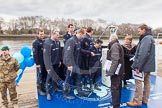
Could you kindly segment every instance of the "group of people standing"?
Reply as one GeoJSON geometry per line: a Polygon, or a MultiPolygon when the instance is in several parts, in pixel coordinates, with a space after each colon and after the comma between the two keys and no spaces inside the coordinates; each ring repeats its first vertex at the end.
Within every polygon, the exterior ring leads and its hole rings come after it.
{"type": "MultiPolygon", "coordinates": [[[[95,89],[100,91],[101,90],[98,83],[97,84],[98,80],[101,75],[101,64],[102,48],[101,48],[103,41],[100,39],[94,40],[93,36],[92,38],[93,31],[92,27],[82,28],[75,30],[73,25],[69,23],[67,32],[63,36],[64,47],[62,50],[61,43],[59,40],[59,31],[56,30],[51,32],[50,37],[44,39],[44,31],[40,30],[37,37],[32,45],[33,56],[36,64],[37,80],[37,89],[39,94],[47,97],[47,101],[52,99],[50,90],[54,90],[56,92],[63,92],[63,97],[66,99],[73,99],[76,97],[70,96],[70,89],[76,89],[77,95],[85,97],[89,95],[89,93],[95,89]]],[[[132,36],[125,36],[125,42],[122,46],[119,42],[117,35],[110,35],[109,41],[107,55],[106,59],[112,61],[110,68],[106,73],[106,76],[111,76],[111,86],[112,102],[113,108],[120,108],[121,91],[122,85],[122,79],[125,87],[127,84],[127,80],[132,78],[132,69],[137,74],[144,73],[144,81],[137,79],[135,79],[135,92],[134,96],[133,101],[127,103],[128,106],[142,106],[142,104],[147,104],[148,102],[150,91],[150,73],[155,71],[155,42],[152,35],[151,30],[147,25],[143,24],[144,25],[139,26],[138,31],[140,36],[138,45],[132,44],[132,36]],[[119,63],[121,66],[118,73],[116,73],[119,63]],[[144,83],[144,89],[142,86],[143,81],[144,83]],[[130,60],[133,58],[133,61],[130,60]]],[[[12,103],[14,108],[18,108],[18,104],[15,80],[17,75],[15,74],[19,69],[19,65],[16,59],[12,58],[9,53],[9,49],[7,45],[1,48],[2,53],[0,56],[0,90],[2,97],[2,108],[8,108],[7,91],[8,88],[12,103]]]]}
{"type": "MultiPolygon", "coordinates": [[[[68,24],[68,32],[63,35],[64,48],[61,50],[61,44],[59,40],[59,31],[53,31],[50,37],[44,40],[44,31],[39,31],[37,39],[33,42],[33,53],[36,64],[37,70],[37,81],[38,91],[40,95],[47,95],[47,100],[51,100],[50,88],[54,88],[54,91],[61,91],[60,88],[61,88],[57,81],[60,77],[60,75],[65,75],[64,81],[61,86],[63,87],[63,97],[67,99],[72,99],[76,98],[70,95],[71,85],[73,85],[73,88],[77,90],[79,96],[86,96],[89,94],[88,90],[92,91],[93,89],[102,90],[98,86],[97,80],[101,74],[101,62],[102,50],[101,48],[103,41],[99,39],[95,41],[93,37],[92,38],[93,30],[91,27],[85,28],[87,29],[82,28],[74,31],[74,27],[72,24],[68,24]],[[64,65],[66,68],[60,70],[61,65],[64,65]],[[45,90],[42,89],[45,88],[45,90]]],[[[111,86],[112,102],[113,108],[120,108],[120,103],[121,95],[122,79],[124,83],[124,88],[127,84],[127,80],[132,78],[132,70],[134,70],[137,74],[143,72],[144,72],[144,92],[142,86],[142,80],[135,79],[136,86],[135,95],[132,102],[127,102],[127,105],[132,106],[141,106],[143,102],[145,105],[148,101],[150,89],[150,72],[155,72],[155,46],[153,37],[151,33],[151,29],[147,25],[143,24],[138,29],[138,31],[140,36],[139,43],[136,45],[132,43],[132,36],[126,36],[124,44],[122,45],[119,43],[117,35],[111,35],[109,39],[108,49],[107,54],[107,59],[112,61],[112,63],[109,70],[106,74],[107,76],[111,76],[111,86]],[[121,66],[118,74],[115,74],[119,64],[121,64],[121,66]],[[134,60],[130,60],[133,58],[134,56],[134,60]]]]}
{"type": "Polygon", "coordinates": [[[47,100],[51,100],[50,89],[53,88],[55,92],[56,91],[60,91],[59,90],[58,86],[55,80],[53,80],[52,76],[53,76],[57,77],[58,69],[61,63],[61,48],[59,40],[58,42],[59,32],[57,31],[53,31],[50,36],[49,38],[45,39],[44,35],[44,31],[42,30],[40,30],[37,37],[33,43],[32,45],[33,55],[35,62],[36,66],[37,78],[37,89],[39,94],[42,95],[47,96],[47,100]]]}
{"type": "Polygon", "coordinates": [[[144,81],[143,81],[139,79],[135,79],[135,92],[134,96],[133,101],[127,103],[128,106],[142,106],[142,104],[147,104],[148,102],[150,91],[150,74],[151,72],[155,72],[155,42],[152,35],[151,30],[146,24],[144,24],[140,26],[139,25],[138,32],[140,36],[139,41],[137,45],[132,44],[132,37],[130,36],[126,36],[125,39],[125,44],[121,45],[118,40],[118,37],[115,35],[110,36],[109,40],[107,56],[107,59],[112,61],[109,71],[106,71],[106,75],[111,77],[111,88],[112,100],[111,104],[113,105],[113,108],[120,108],[121,93],[122,83],[122,79],[125,87],[127,84],[126,80],[132,78],[132,69],[137,74],[143,73],[144,75],[144,81]],[[118,74],[115,74],[119,64],[121,64],[120,70],[119,70],[118,74]],[[144,83],[144,87],[143,88],[142,83],[144,83]],[[133,61],[130,60],[134,59],[133,60],[133,61]]]}
{"type": "Polygon", "coordinates": [[[95,41],[92,36],[93,32],[92,26],[87,28],[88,29],[82,28],[75,30],[74,31],[74,27],[71,23],[70,25],[69,23],[67,32],[63,36],[64,47],[62,50],[61,45],[61,44],[59,40],[59,31],[56,30],[52,32],[49,38],[44,39],[44,32],[43,30],[39,30],[37,38],[33,43],[32,47],[34,59],[36,64],[37,76],[37,85],[38,93],[41,95],[45,95],[47,96],[47,100],[51,100],[52,98],[50,94],[51,87],[52,88],[57,92],[63,91],[63,97],[67,99],[72,99],[76,98],[70,95],[70,90],[72,89],[76,89],[78,97],[79,96],[88,96],[90,92],[94,89],[101,90],[98,86],[99,86],[97,82],[99,77],[101,74],[101,61],[100,61],[102,53],[101,47],[103,42],[102,40],[98,39],[95,41]],[[58,83],[58,82],[61,78],[65,81],[62,84],[58,83]]]}

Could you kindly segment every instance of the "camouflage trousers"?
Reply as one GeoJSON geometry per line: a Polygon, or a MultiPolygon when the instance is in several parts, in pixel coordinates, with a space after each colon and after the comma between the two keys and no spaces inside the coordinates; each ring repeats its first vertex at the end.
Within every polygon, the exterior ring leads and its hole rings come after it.
{"type": "Polygon", "coordinates": [[[10,82],[6,82],[0,83],[0,90],[2,98],[2,104],[4,105],[8,105],[8,101],[7,97],[8,93],[7,95],[7,88],[9,90],[10,100],[12,103],[13,104],[17,104],[18,102],[17,96],[16,85],[15,81],[14,80],[10,82]]]}

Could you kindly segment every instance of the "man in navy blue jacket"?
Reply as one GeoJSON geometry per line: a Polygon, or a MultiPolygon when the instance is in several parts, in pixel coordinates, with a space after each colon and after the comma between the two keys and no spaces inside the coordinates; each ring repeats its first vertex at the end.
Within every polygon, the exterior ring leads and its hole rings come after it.
{"type": "Polygon", "coordinates": [[[66,41],[72,37],[73,37],[74,28],[73,24],[69,24],[68,27],[68,28],[67,32],[63,35],[63,40],[65,46],[66,41]]]}
{"type": "Polygon", "coordinates": [[[84,78],[83,84],[84,82],[84,87],[86,90],[87,86],[89,73],[89,59],[91,55],[91,53],[87,53],[87,51],[91,52],[89,51],[90,47],[92,47],[94,44],[94,38],[92,37],[93,31],[92,27],[88,27],[86,30],[86,34],[82,40],[81,41],[82,52],[81,57],[82,57],[81,61],[81,65],[80,66],[82,70],[81,72],[82,74],[83,80],[84,78]]]}
{"type": "Polygon", "coordinates": [[[38,35],[34,42],[33,41],[32,48],[34,60],[36,64],[37,76],[37,85],[38,93],[41,95],[45,95],[45,91],[44,88],[46,87],[44,87],[46,79],[47,73],[46,69],[45,68],[43,57],[43,53],[44,37],[44,31],[42,30],[41,29],[38,33],[38,35]]]}
{"type": "Polygon", "coordinates": [[[76,87],[78,94],[78,96],[87,96],[87,93],[82,91],[81,79],[80,66],[79,68],[81,57],[80,59],[81,55],[81,49],[82,51],[81,46],[80,39],[82,39],[84,35],[84,31],[83,29],[79,29],[77,32],[77,34],[68,40],[67,41],[64,48],[64,53],[63,62],[67,68],[66,74],[66,78],[64,84],[63,83],[64,94],[64,98],[69,99],[73,99],[75,98],[69,95],[70,89],[70,83],[72,76],[74,77],[75,75],[75,82],[77,87],[76,87]]]}
{"type": "Polygon", "coordinates": [[[101,61],[102,51],[101,47],[103,42],[101,39],[98,39],[96,40],[94,45],[90,47],[89,51],[93,52],[94,54],[95,52],[95,56],[90,56],[89,62],[89,66],[90,70],[89,68],[90,72],[90,88],[92,91],[92,86],[94,83],[94,89],[101,91],[99,90],[101,90],[98,86],[98,82],[97,82],[99,77],[101,74],[101,61]]]}
{"type": "Polygon", "coordinates": [[[52,80],[52,76],[55,79],[55,77],[59,76],[59,68],[61,65],[61,57],[62,53],[61,52],[61,47],[59,39],[58,41],[59,35],[59,31],[53,31],[50,38],[46,39],[44,45],[44,49],[43,53],[44,61],[47,72],[46,86],[46,90],[47,100],[51,100],[51,96],[49,90],[50,92],[51,84],[52,81],[52,85],[54,89],[54,91],[61,91],[58,88],[57,81],[55,80],[52,80]]]}

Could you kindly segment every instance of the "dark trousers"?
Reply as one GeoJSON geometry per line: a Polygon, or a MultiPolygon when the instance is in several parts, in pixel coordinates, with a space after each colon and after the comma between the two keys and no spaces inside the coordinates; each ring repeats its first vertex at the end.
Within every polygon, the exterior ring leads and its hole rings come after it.
{"type": "Polygon", "coordinates": [[[52,79],[50,74],[48,72],[46,80],[46,84],[44,85],[46,85],[46,89],[50,87],[52,82],[52,79]]]}
{"type": "Polygon", "coordinates": [[[99,72],[94,72],[96,73],[92,73],[90,77],[90,79],[91,79],[93,84],[97,83],[99,76],[99,72]]]}
{"type": "Polygon", "coordinates": [[[69,85],[72,77],[72,72],[68,70],[66,70],[66,74],[65,83],[67,84],[68,83],[69,85]]]}
{"type": "Polygon", "coordinates": [[[38,66],[36,69],[37,75],[37,86],[42,86],[43,88],[46,81],[47,73],[47,72],[45,68],[45,65],[43,64],[41,64],[39,68],[38,66]]]}
{"type": "Polygon", "coordinates": [[[74,82],[77,87],[81,87],[81,75],[77,73],[72,72],[68,70],[67,69],[66,74],[65,83],[68,84],[70,84],[72,79],[73,80],[76,81],[74,82]]]}
{"type": "Polygon", "coordinates": [[[112,77],[111,75],[111,87],[112,101],[113,108],[120,108],[120,103],[121,95],[122,81],[121,82],[122,76],[117,75],[113,75],[112,77]]]}
{"type": "Polygon", "coordinates": [[[81,58],[80,69],[81,67],[81,72],[82,76],[81,74],[81,79],[84,79],[82,81],[85,86],[90,82],[90,75],[89,70],[90,72],[89,67],[89,56],[88,55],[84,55],[84,57],[82,54],[81,58]]]}
{"type": "Polygon", "coordinates": [[[101,68],[99,67],[100,68],[96,68],[94,72],[93,68],[91,71],[90,78],[92,80],[93,84],[97,83],[98,80],[101,75],[101,68]]]}
{"type": "MultiPolygon", "coordinates": [[[[48,72],[46,80],[46,89],[50,89],[49,88],[51,85],[52,83],[52,87],[55,89],[53,90],[57,89],[57,84],[54,80],[53,81],[51,76],[48,72]]],[[[58,64],[52,66],[54,71],[54,73],[55,71],[58,76],[59,69],[58,64]]]]}

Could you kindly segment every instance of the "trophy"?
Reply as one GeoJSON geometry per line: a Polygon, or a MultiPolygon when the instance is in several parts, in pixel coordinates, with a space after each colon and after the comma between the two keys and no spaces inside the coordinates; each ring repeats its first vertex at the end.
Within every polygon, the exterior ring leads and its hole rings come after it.
{"type": "Polygon", "coordinates": [[[110,35],[110,36],[113,35],[117,35],[117,31],[118,27],[116,26],[111,25],[110,27],[109,25],[110,35]]]}

